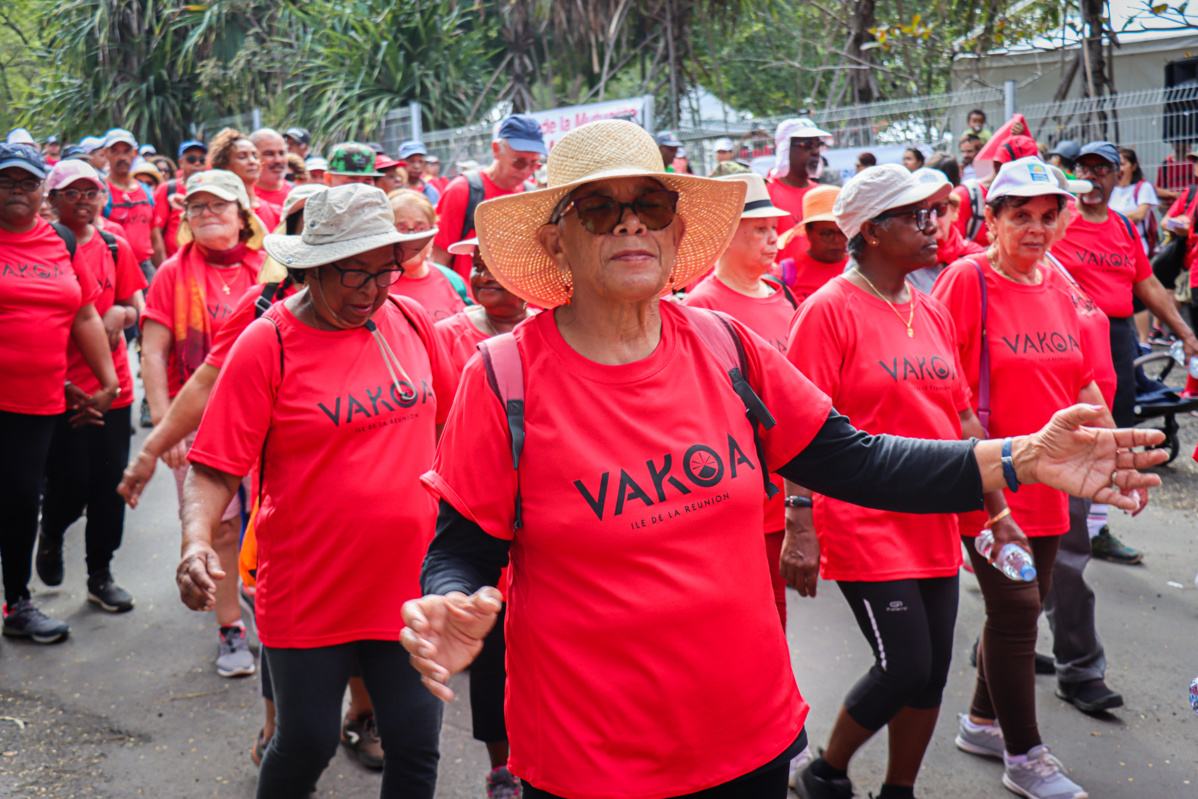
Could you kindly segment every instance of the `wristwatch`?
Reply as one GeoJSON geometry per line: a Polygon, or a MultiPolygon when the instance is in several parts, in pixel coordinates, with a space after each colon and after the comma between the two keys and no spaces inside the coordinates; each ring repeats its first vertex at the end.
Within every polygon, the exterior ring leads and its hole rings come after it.
{"type": "Polygon", "coordinates": [[[122,390],[119,385],[112,389],[100,389],[105,393],[111,394],[114,399],[121,397],[122,390]]]}
{"type": "Polygon", "coordinates": [[[813,508],[813,502],[811,498],[792,495],[785,498],[784,502],[785,508],[813,508]]]}
{"type": "Polygon", "coordinates": [[[1001,456],[1001,461],[1004,477],[1009,490],[1013,493],[1017,492],[1020,486],[1013,463],[1012,450],[1013,438],[1007,437],[1002,441],[1001,456]]]}

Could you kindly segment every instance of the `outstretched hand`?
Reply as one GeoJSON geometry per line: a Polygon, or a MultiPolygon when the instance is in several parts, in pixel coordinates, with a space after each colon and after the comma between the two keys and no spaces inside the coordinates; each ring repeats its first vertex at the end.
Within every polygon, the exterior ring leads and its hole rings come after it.
{"type": "Polygon", "coordinates": [[[1133,512],[1143,503],[1135,496],[1136,490],[1161,485],[1159,475],[1142,473],[1138,470],[1165,463],[1169,453],[1155,448],[1165,440],[1160,430],[1138,429],[1109,429],[1084,426],[1097,420],[1104,412],[1103,408],[1090,405],[1077,405],[1056,412],[1049,423],[1037,433],[1024,437],[1018,450],[1012,454],[1018,480],[1022,483],[1040,482],[1078,497],[1087,498],[1133,512]],[[1129,451],[1134,447],[1154,448],[1139,452],[1129,451]]]}
{"type": "Polygon", "coordinates": [[[447,685],[450,676],[464,670],[478,655],[502,608],[502,596],[496,588],[487,586],[468,597],[459,591],[444,595],[430,595],[406,602],[401,609],[406,626],[401,635],[401,642],[410,655],[411,664],[422,674],[422,681],[434,696],[447,702],[454,700],[454,693],[447,685]]]}

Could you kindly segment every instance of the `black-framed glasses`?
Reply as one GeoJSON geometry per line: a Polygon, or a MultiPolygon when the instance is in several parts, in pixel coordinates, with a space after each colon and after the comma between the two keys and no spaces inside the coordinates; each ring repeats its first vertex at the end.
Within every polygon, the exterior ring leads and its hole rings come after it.
{"type": "Polygon", "coordinates": [[[363,270],[344,269],[332,262],[330,266],[339,273],[341,285],[347,288],[356,289],[364,288],[372,279],[379,288],[386,288],[392,285],[406,272],[402,266],[374,273],[363,270]]]}
{"type": "Polygon", "coordinates": [[[9,177],[0,177],[0,190],[10,191],[16,188],[27,194],[34,192],[42,185],[42,180],[34,177],[19,179],[13,179],[9,177]]]}
{"type": "Polygon", "coordinates": [[[791,137],[789,145],[791,147],[800,147],[809,149],[818,147],[823,143],[819,137],[791,137]]]}
{"type": "Polygon", "coordinates": [[[184,156],[182,160],[189,164],[201,164],[205,162],[206,158],[205,156],[184,156]]]}
{"type": "Polygon", "coordinates": [[[102,192],[97,189],[90,189],[85,191],[70,188],[59,190],[56,193],[66,198],[71,203],[77,202],[81,197],[88,201],[94,201],[102,192]]]}
{"type": "Polygon", "coordinates": [[[937,216],[936,208],[922,208],[903,211],[892,211],[885,212],[873,218],[873,221],[878,222],[891,218],[910,216],[914,217],[917,229],[923,230],[936,222],[937,216]]]}
{"type": "Polygon", "coordinates": [[[186,213],[188,217],[198,217],[202,215],[206,209],[213,215],[218,216],[225,212],[232,202],[221,200],[213,200],[206,203],[188,203],[186,206],[186,213]]]}
{"type": "Polygon", "coordinates": [[[1096,164],[1088,163],[1075,163],[1075,171],[1079,176],[1083,173],[1087,173],[1092,174],[1098,177],[1106,177],[1119,168],[1114,165],[1107,163],[1096,164]]]}
{"type": "Polygon", "coordinates": [[[621,222],[625,209],[632,209],[637,218],[650,230],[659,230],[667,227],[674,221],[679,193],[662,189],[642,194],[630,203],[622,203],[609,196],[601,194],[588,195],[574,200],[551,222],[556,223],[572,210],[576,210],[580,222],[589,233],[599,235],[611,233],[621,222]]]}

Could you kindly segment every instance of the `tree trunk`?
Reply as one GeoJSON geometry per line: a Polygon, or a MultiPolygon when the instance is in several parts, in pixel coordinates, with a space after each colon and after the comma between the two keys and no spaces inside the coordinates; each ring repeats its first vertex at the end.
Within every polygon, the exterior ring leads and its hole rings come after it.
{"type": "Polygon", "coordinates": [[[856,104],[868,103],[878,99],[871,68],[871,51],[861,49],[875,38],[869,31],[876,27],[876,0],[852,0],[851,25],[846,51],[850,59],[847,78],[851,89],[851,103],[856,104]]]}

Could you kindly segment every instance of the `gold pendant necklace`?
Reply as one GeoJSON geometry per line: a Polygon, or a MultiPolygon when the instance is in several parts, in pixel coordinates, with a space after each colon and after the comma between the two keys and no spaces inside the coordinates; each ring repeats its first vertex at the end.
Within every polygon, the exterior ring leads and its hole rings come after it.
{"type": "Polygon", "coordinates": [[[912,325],[915,306],[915,290],[911,288],[911,307],[908,320],[904,320],[894,304],[884,297],[864,273],[854,266],[854,271],[862,277],[877,296],[889,305],[898,317],[906,326],[908,336],[913,338],[915,334],[912,325]]]}

